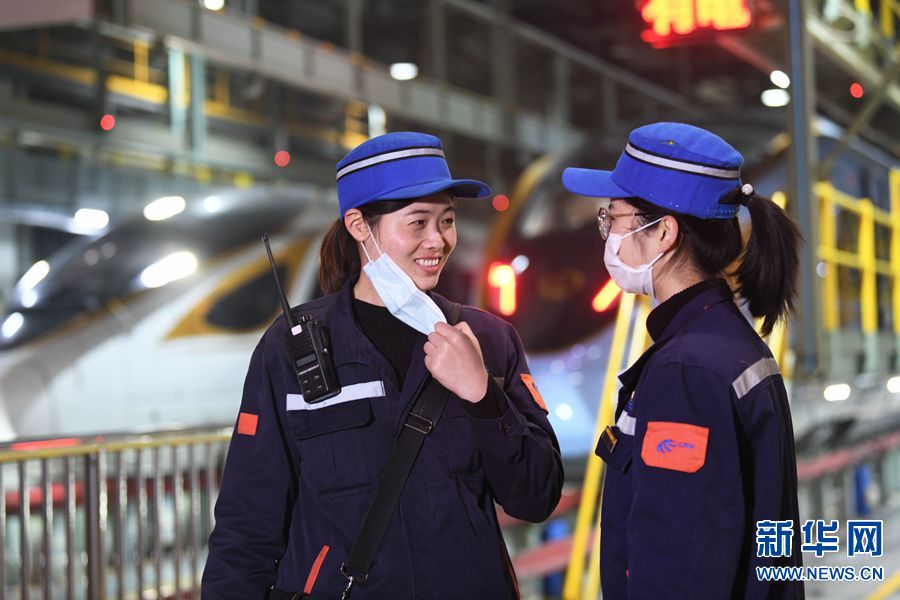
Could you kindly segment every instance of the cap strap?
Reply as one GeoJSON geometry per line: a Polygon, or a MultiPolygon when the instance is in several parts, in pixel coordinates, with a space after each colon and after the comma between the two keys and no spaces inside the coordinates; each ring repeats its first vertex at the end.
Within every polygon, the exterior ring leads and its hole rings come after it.
{"type": "Polygon", "coordinates": [[[740,178],[740,170],[725,169],[666,158],[643,151],[633,146],[630,142],[626,145],[625,152],[631,156],[631,157],[646,163],[670,169],[684,172],[700,174],[718,178],[729,179],[740,178]]]}
{"type": "Polygon", "coordinates": [[[435,156],[445,158],[444,152],[440,148],[428,147],[421,147],[419,148],[410,148],[376,155],[348,164],[338,171],[336,175],[337,180],[351,173],[367,167],[386,162],[407,158],[421,156],[435,156]]]}

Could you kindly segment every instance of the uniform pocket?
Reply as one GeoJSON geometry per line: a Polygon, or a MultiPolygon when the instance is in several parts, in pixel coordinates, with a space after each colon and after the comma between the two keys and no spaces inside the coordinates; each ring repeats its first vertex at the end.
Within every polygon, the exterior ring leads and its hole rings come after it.
{"type": "Polygon", "coordinates": [[[462,404],[464,400],[451,395],[447,402],[445,409],[434,431],[426,437],[425,445],[434,448],[440,456],[448,474],[454,476],[459,475],[465,477],[481,476],[476,439],[470,424],[470,417],[462,404]]]}
{"type": "Polygon", "coordinates": [[[338,431],[361,427],[369,424],[372,420],[371,399],[365,398],[337,404],[315,410],[305,410],[289,411],[290,419],[295,437],[302,440],[338,431]]]}
{"type": "Polygon", "coordinates": [[[633,456],[633,436],[622,433],[617,426],[611,426],[602,434],[594,453],[601,458],[610,467],[622,473],[626,473],[631,467],[633,456]]]}
{"type": "Polygon", "coordinates": [[[370,399],[366,398],[343,403],[316,410],[289,411],[288,415],[293,434],[298,443],[300,456],[300,478],[311,488],[324,495],[335,495],[352,492],[377,482],[376,451],[377,443],[370,399]]]}

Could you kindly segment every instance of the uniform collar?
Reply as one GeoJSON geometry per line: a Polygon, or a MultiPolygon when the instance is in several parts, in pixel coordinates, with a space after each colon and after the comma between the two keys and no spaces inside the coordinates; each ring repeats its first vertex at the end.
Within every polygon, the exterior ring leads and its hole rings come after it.
{"type": "Polygon", "coordinates": [[[698,295],[724,281],[719,278],[711,278],[693,285],[675,294],[652,310],[648,316],[646,324],[649,333],[654,341],[661,338],[665,330],[682,308],[698,295]]]}
{"type": "MultiPolygon", "coordinates": [[[[675,309],[657,333],[650,329],[650,332],[656,344],[670,337],[683,326],[691,321],[714,305],[726,301],[733,301],[733,293],[727,282],[721,278],[714,278],[700,283],[685,290],[669,299],[654,310],[654,313],[672,300],[676,300],[675,309]],[[688,293],[682,299],[678,299],[678,295],[688,293]]],[[[648,317],[648,330],[650,326],[649,321],[653,314],[648,317]]]]}
{"type": "MultiPolygon", "coordinates": [[[[388,360],[374,346],[365,334],[355,318],[352,307],[353,295],[353,288],[358,279],[358,275],[349,278],[336,296],[329,318],[331,344],[334,349],[334,355],[339,363],[356,362],[367,364],[377,369],[384,378],[396,379],[393,369],[388,360]]],[[[415,344],[405,381],[397,383],[401,393],[399,402],[408,409],[427,379],[428,372],[424,364],[424,345],[427,339],[421,332],[415,344]]],[[[450,302],[438,294],[428,293],[446,316],[450,302]]]]}
{"type": "Polygon", "coordinates": [[[656,311],[678,296],[674,296],[655,309],[648,317],[648,327],[654,339],[653,345],[644,352],[635,363],[618,376],[624,388],[633,389],[639,379],[644,367],[651,356],[674,336],[676,332],[706,311],[712,306],[727,301],[733,301],[733,293],[727,282],[719,277],[699,283],[681,292],[693,291],[679,302],[674,312],[662,326],[658,336],[651,328],[649,321],[656,311]],[[699,290],[692,290],[699,287],[699,290]]]}

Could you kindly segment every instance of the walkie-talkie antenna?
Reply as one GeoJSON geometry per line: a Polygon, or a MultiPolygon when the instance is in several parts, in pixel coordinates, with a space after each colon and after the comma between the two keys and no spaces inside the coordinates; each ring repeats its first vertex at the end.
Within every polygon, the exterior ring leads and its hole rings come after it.
{"type": "Polygon", "coordinates": [[[276,284],[287,323],[292,330],[298,324],[293,317],[278,275],[275,262],[272,253],[269,243],[267,233],[263,233],[262,237],[276,284]]]}

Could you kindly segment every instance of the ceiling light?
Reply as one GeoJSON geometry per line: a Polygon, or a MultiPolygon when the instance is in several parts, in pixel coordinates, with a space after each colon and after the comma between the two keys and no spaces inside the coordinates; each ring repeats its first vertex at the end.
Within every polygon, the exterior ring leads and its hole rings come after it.
{"type": "Polygon", "coordinates": [[[790,94],[785,90],[778,88],[764,90],[761,95],[761,102],[768,107],[782,107],[787,105],[790,101],[790,94]]]}
{"type": "Polygon", "coordinates": [[[900,376],[895,376],[888,380],[886,385],[888,392],[893,393],[900,393],[900,376]]]}
{"type": "Polygon", "coordinates": [[[823,394],[826,401],[833,402],[846,400],[851,395],[851,387],[847,384],[834,384],[826,387],[823,394]]]}
{"type": "Polygon", "coordinates": [[[184,211],[186,206],[185,198],[179,196],[162,197],[146,205],[143,211],[145,218],[152,221],[161,221],[172,217],[184,211]]]}
{"type": "Polygon", "coordinates": [[[0,328],[0,333],[4,339],[8,339],[12,338],[17,333],[24,323],[24,318],[22,314],[18,312],[14,312],[5,320],[0,328]]]}
{"type": "Polygon", "coordinates": [[[85,208],[77,210],[74,216],[74,220],[77,225],[82,228],[100,230],[105,228],[109,222],[109,215],[104,210],[85,208]]]}
{"type": "Polygon", "coordinates": [[[184,278],[196,271],[198,263],[195,256],[189,252],[184,251],[169,255],[144,269],[140,277],[141,282],[145,287],[152,288],[160,287],[178,279],[184,278]]]}
{"type": "Polygon", "coordinates": [[[390,66],[390,74],[393,79],[400,81],[405,81],[415,79],[418,74],[418,66],[413,63],[403,62],[401,63],[395,63],[390,66]]]}
{"type": "Polygon", "coordinates": [[[783,89],[787,89],[790,85],[790,77],[784,72],[779,70],[771,71],[770,78],[771,82],[778,87],[783,89]]]}
{"type": "Polygon", "coordinates": [[[18,283],[19,289],[25,291],[32,289],[38,283],[49,273],[50,267],[48,262],[44,260],[40,260],[30,267],[26,273],[21,278],[18,283]]]}

